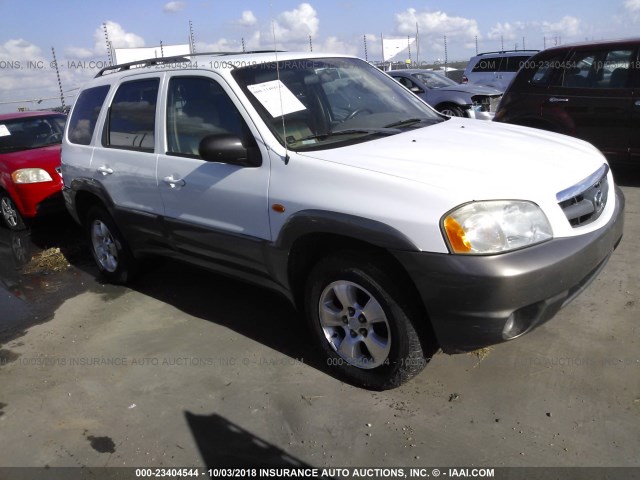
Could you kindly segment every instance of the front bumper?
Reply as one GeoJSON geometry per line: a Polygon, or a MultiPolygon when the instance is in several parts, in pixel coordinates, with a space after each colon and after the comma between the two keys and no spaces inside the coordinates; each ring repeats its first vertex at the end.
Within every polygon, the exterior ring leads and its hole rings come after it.
{"type": "Polygon", "coordinates": [[[623,233],[625,200],[621,191],[616,187],[616,209],[609,223],[599,230],[575,237],[555,239],[539,245],[506,254],[489,256],[472,256],[394,251],[396,257],[406,269],[417,288],[428,313],[435,334],[442,350],[448,353],[471,350],[513,339],[527,333],[548,320],[584,290],[604,267],[620,241],[623,233]]]}
{"type": "Polygon", "coordinates": [[[14,188],[13,197],[20,213],[23,217],[30,218],[40,215],[56,212],[64,211],[64,204],[62,200],[62,181],[54,181],[52,182],[46,182],[26,184],[14,184],[14,188]]]}
{"type": "Polygon", "coordinates": [[[493,120],[495,116],[495,112],[478,111],[471,107],[471,108],[467,109],[466,111],[468,115],[468,117],[472,119],[492,121],[493,120]]]}

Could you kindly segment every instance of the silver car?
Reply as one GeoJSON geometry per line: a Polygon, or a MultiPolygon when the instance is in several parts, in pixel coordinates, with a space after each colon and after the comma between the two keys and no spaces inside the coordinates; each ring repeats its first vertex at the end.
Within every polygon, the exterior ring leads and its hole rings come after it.
{"type": "Polygon", "coordinates": [[[438,73],[432,71],[417,69],[387,71],[387,73],[406,87],[434,108],[442,113],[450,116],[465,117],[486,120],[492,120],[503,92],[496,89],[479,85],[462,85],[438,73]]]}

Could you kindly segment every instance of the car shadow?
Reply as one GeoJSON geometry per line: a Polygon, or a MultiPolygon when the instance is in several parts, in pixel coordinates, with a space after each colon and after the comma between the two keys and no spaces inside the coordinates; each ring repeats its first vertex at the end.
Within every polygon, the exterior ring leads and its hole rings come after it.
{"type": "Polygon", "coordinates": [[[288,299],[276,292],[237,280],[194,266],[170,259],[150,258],[145,261],[144,267],[129,288],[174,307],[189,315],[220,325],[271,348],[293,359],[304,359],[304,363],[320,370],[329,371],[324,360],[316,350],[311,334],[303,315],[295,309],[288,299]]]}
{"type": "MultiPolygon", "coordinates": [[[[261,468],[308,469],[313,467],[291,456],[284,451],[247,431],[217,414],[205,415],[199,415],[186,411],[185,418],[207,469],[234,468],[232,469],[261,468]]],[[[263,478],[259,471],[255,474],[247,475],[253,478],[263,478]]]]}
{"type": "MultiPolygon", "coordinates": [[[[279,293],[224,276],[180,261],[156,257],[145,258],[137,277],[125,287],[109,285],[101,278],[93,260],[84,232],[69,216],[41,219],[34,223],[29,235],[34,251],[38,252],[57,247],[78,275],[82,276],[85,290],[95,290],[104,293],[104,287],[109,286],[110,298],[114,298],[126,292],[128,288],[172,306],[189,315],[227,328],[273,349],[293,359],[304,359],[304,363],[332,375],[331,370],[312,342],[311,332],[302,314],[296,310],[288,300],[279,293]]],[[[52,311],[71,295],[65,296],[64,290],[50,300],[52,311]]],[[[68,293],[78,294],[75,288],[68,293]]]]}

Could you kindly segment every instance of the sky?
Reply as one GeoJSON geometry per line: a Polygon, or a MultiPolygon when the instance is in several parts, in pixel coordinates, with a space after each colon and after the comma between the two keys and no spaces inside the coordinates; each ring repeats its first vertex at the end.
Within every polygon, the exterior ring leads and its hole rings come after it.
{"type": "Polygon", "coordinates": [[[269,1],[253,0],[238,1],[216,0],[110,0],[106,2],[67,0],[0,0],[0,113],[15,111],[21,106],[33,110],[60,106],[60,84],[65,94],[66,104],[73,103],[73,94],[108,62],[104,25],[111,43],[115,48],[146,47],[188,43],[191,23],[197,52],[214,51],[242,51],[243,42],[246,49],[274,49],[348,53],[374,62],[382,59],[381,38],[403,38],[418,35],[418,47],[414,44],[402,59],[420,63],[467,60],[476,53],[476,45],[480,52],[507,49],[536,49],[574,42],[640,36],[640,0],[539,0],[535,1],[493,0],[370,1],[316,0],[303,1],[273,0],[269,1]],[[55,51],[60,79],[52,65],[53,58],[52,47],[55,51]]]}

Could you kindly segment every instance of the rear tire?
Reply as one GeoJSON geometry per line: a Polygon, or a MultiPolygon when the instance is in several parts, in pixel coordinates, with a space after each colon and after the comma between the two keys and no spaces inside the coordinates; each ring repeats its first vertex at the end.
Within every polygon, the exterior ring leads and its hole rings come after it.
{"type": "Polygon", "coordinates": [[[15,204],[7,192],[2,191],[0,194],[0,210],[4,225],[11,230],[18,231],[27,229],[27,227],[15,204]]]}
{"type": "Polygon", "coordinates": [[[367,256],[351,250],[324,257],[311,271],[307,285],[305,303],[310,327],[330,369],[334,369],[338,376],[349,382],[368,389],[383,390],[397,387],[409,380],[422,370],[428,361],[426,357],[417,331],[413,323],[416,311],[399,284],[382,262],[374,262],[367,256]]]}
{"type": "Polygon", "coordinates": [[[124,284],[131,281],[137,269],[137,264],[126,241],[120,232],[112,218],[104,208],[99,206],[94,206],[89,210],[85,224],[92,255],[101,274],[109,283],[124,284]]]}

